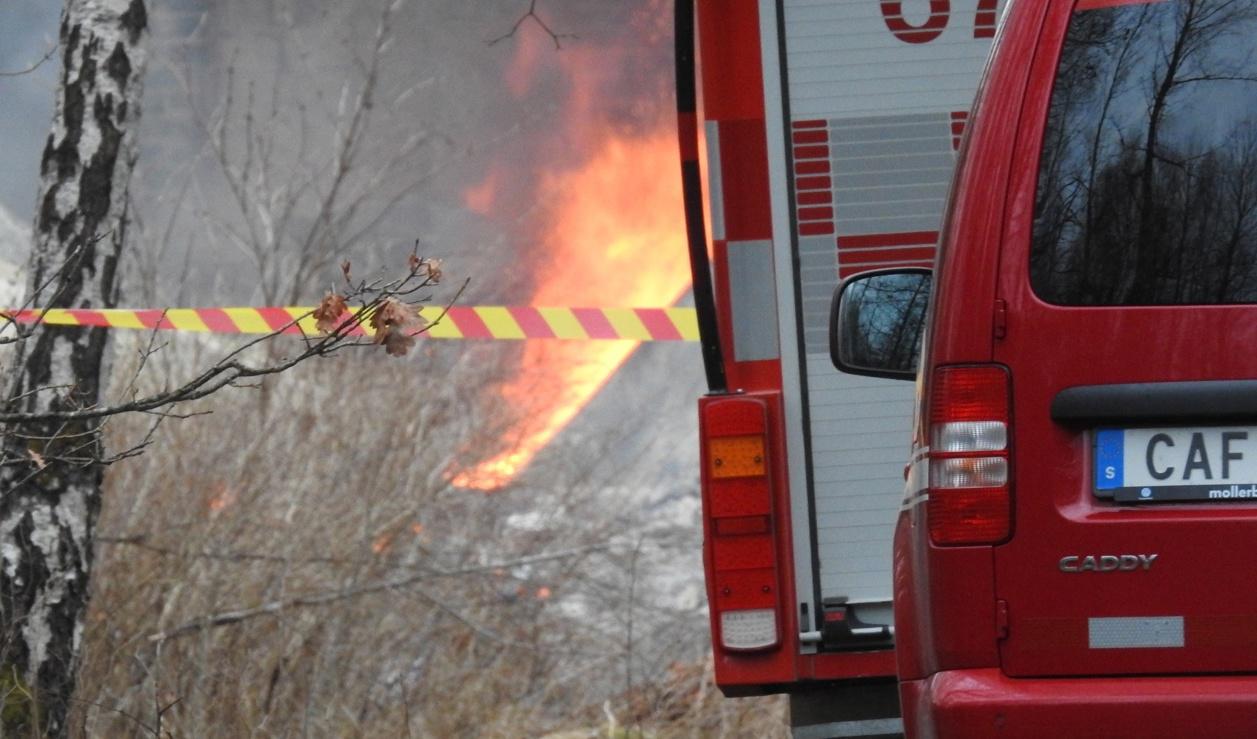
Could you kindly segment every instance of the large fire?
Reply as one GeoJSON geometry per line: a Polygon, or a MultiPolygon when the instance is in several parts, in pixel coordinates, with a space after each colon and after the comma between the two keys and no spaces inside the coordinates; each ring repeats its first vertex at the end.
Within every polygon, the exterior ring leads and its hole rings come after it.
{"type": "MultiPolygon", "coordinates": [[[[542,196],[561,205],[546,240],[546,261],[538,265],[539,279],[531,304],[540,306],[652,307],[673,305],[688,289],[689,281],[674,129],[670,127],[643,137],[608,137],[601,149],[579,170],[554,175],[542,182],[542,196]]],[[[565,427],[630,355],[639,342],[627,341],[527,342],[519,376],[502,389],[503,399],[523,414],[525,426],[519,430],[513,447],[458,474],[453,481],[456,486],[492,491],[511,481],[552,438],[565,427]]]]}
{"type": "MultiPolygon", "coordinates": [[[[537,285],[530,304],[537,306],[612,307],[659,307],[673,305],[690,287],[674,120],[667,114],[643,131],[627,131],[595,121],[600,71],[615,63],[599,56],[604,50],[565,48],[557,57],[572,78],[574,92],[565,109],[567,136],[589,153],[580,166],[543,175],[537,190],[537,201],[550,207],[553,217],[548,219],[542,244],[544,259],[534,266],[537,285]]],[[[455,486],[490,491],[509,483],[581,410],[631,354],[639,342],[627,341],[527,342],[519,374],[501,390],[503,398],[524,418],[506,449],[453,477],[455,486]]],[[[502,179],[496,172],[464,194],[468,207],[483,211],[502,179]]],[[[517,51],[516,71],[535,65],[539,46],[549,40],[533,38],[517,51]]],[[[518,95],[526,87],[513,76],[509,82],[518,95]]]]}

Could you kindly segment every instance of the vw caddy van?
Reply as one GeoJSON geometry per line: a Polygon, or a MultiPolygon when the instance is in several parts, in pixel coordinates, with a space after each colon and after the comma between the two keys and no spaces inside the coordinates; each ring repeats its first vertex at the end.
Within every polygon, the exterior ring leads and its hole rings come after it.
{"type": "Polygon", "coordinates": [[[933,270],[891,269],[851,278],[836,293],[830,339],[834,363],[845,371],[917,381],[917,414],[894,550],[894,602],[900,694],[908,737],[1257,737],[1257,0],[1014,0],[1004,19],[962,149],[933,270]]]}

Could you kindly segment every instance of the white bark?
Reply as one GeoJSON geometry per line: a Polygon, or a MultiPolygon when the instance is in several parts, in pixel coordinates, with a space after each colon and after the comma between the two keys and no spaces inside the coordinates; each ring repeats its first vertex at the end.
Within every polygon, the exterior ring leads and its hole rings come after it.
{"type": "MultiPolygon", "coordinates": [[[[28,295],[38,307],[111,308],[116,298],[115,273],[125,238],[128,184],[135,159],[144,54],[139,46],[147,24],[143,0],[67,0],[60,31],[63,68],[52,128],[43,156],[32,253],[27,267],[28,295]]],[[[20,692],[34,697],[25,710],[3,712],[3,734],[64,734],[81,643],[91,567],[93,526],[100,507],[101,441],[96,422],[72,424],[31,424],[5,430],[0,496],[0,665],[7,680],[25,683],[20,692]]],[[[100,400],[106,337],[104,331],[44,327],[18,347],[17,370],[6,395],[9,409],[35,413],[91,406],[100,400]]]]}

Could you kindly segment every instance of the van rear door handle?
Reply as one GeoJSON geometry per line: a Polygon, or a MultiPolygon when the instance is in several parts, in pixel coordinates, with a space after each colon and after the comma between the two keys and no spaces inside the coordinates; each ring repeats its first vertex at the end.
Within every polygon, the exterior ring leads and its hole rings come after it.
{"type": "Polygon", "coordinates": [[[1134,383],[1075,386],[1060,391],[1053,399],[1050,413],[1053,421],[1075,424],[1099,424],[1109,422],[1197,421],[1230,421],[1244,419],[1257,419],[1257,380],[1222,380],[1151,383],[1134,383]]]}

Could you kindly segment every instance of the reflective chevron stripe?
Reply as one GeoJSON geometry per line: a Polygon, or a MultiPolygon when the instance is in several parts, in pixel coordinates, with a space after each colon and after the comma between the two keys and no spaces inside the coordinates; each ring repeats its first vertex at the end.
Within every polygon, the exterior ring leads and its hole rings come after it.
{"type": "MultiPolygon", "coordinates": [[[[518,340],[529,339],[669,341],[698,341],[698,332],[693,308],[588,308],[507,306],[454,306],[442,317],[442,307],[428,306],[421,309],[421,315],[432,324],[426,334],[429,338],[518,340]]],[[[284,334],[317,334],[310,307],[237,307],[233,308],[127,309],[64,309],[0,311],[0,316],[10,317],[19,322],[66,326],[85,326],[127,329],[153,329],[222,334],[263,334],[282,329],[284,334]]]]}

